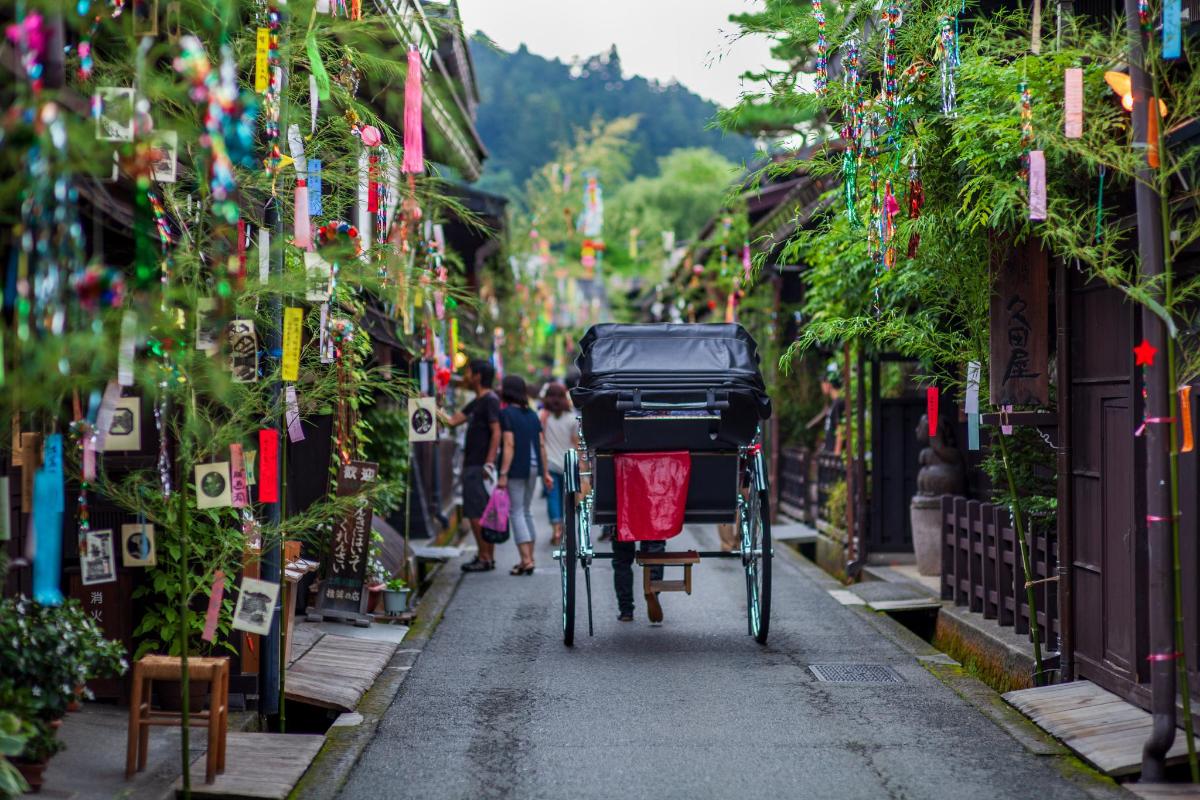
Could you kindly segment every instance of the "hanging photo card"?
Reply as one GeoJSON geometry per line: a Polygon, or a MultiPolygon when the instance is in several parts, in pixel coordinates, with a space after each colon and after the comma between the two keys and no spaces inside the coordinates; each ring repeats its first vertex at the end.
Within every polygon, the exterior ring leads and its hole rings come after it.
{"type": "Polygon", "coordinates": [[[317,252],[305,252],[304,257],[306,276],[306,301],[317,303],[327,302],[330,298],[331,292],[332,266],[317,252]]]}
{"type": "Polygon", "coordinates": [[[279,588],[277,583],[246,577],[240,585],[233,618],[233,628],[245,632],[264,636],[269,634],[275,611],[279,588]]]}
{"type": "Polygon", "coordinates": [[[408,402],[409,430],[409,442],[427,442],[436,441],[437,437],[436,424],[436,399],[432,397],[422,397],[418,398],[410,398],[408,402]]]}
{"type": "Polygon", "coordinates": [[[110,420],[100,448],[101,452],[123,452],[138,451],[142,449],[141,436],[141,397],[123,397],[117,399],[113,405],[110,420]]]}
{"type": "Polygon", "coordinates": [[[82,549],[80,555],[81,579],[84,586],[110,582],[116,580],[116,571],[113,541],[113,532],[109,530],[87,531],[81,543],[82,549]]]}
{"type": "Polygon", "coordinates": [[[155,530],[153,525],[148,523],[136,523],[121,525],[122,553],[122,564],[127,567],[147,567],[156,565],[156,549],[155,530]]]}
{"type": "Polygon", "coordinates": [[[121,87],[97,87],[92,99],[94,116],[96,121],[96,136],[99,140],[128,142],[133,140],[134,130],[135,98],[134,89],[121,87]]]}
{"type": "Polygon", "coordinates": [[[196,465],[194,469],[195,475],[195,488],[198,509],[231,507],[232,503],[230,465],[227,461],[196,465]]]}
{"type": "Polygon", "coordinates": [[[154,180],[161,183],[176,183],[177,177],[178,134],[174,131],[156,131],[153,135],[152,142],[153,158],[151,167],[154,180]]]}
{"type": "Polygon", "coordinates": [[[234,382],[254,382],[258,380],[258,345],[254,320],[232,320],[227,328],[230,348],[230,369],[234,382]]]}
{"type": "Polygon", "coordinates": [[[240,443],[232,443],[230,447],[231,499],[232,504],[234,508],[243,508],[249,505],[249,493],[243,448],[240,443]]]}

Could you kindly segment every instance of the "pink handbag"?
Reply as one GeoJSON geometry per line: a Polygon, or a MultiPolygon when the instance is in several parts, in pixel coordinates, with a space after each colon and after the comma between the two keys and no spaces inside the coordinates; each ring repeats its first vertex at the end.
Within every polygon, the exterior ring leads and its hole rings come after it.
{"type": "Polygon", "coordinates": [[[499,544],[508,538],[508,520],[512,501],[506,488],[497,488],[492,493],[481,518],[481,526],[484,530],[484,535],[487,540],[499,544]],[[493,532],[493,536],[489,537],[488,532],[493,532]]]}

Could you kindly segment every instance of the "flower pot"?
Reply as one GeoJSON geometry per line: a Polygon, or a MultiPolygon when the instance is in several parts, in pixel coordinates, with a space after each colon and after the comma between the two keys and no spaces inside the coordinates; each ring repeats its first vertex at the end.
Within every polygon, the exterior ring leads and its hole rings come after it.
{"type": "Polygon", "coordinates": [[[927,576],[935,576],[941,574],[941,536],[942,530],[941,507],[941,497],[917,495],[912,498],[910,509],[914,550],[919,574],[927,576]]]}
{"type": "Polygon", "coordinates": [[[33,762],[25,761],[18,758],[11,761],[12,762],[30,788],[30,793],[39,793],[44,783],[44,773],[47,767],[48,761],[44,760],[33,762]]]}
{"type": "MultiPolygon", "coordinates": [[[[154,685],[159,706],[162,710],[177,712],[182,711],[182,696],[181,689],[182,683],[177,681],[155,681],[154,685]]],[[[210,686],[207,682],[189,681],[189,714],[205,710],[210,686]]]]}
{"type": "Polygon", "coordinates": [[[67,710],[69,712],[79,712],[82,708],[82,699],[84,694],[85,688],[84,684],[80,684],[75,687],[74,698],[68,703],[67,710]]]}
{"type": "Polygon", "coordinates": [[[406,610],[409,590],[407,589],[397,591],[385,590],[383,594],[384,605],[384,609],[387,614],[392,615],[399,614],[406,610]]]}
{"type": "Polygon", "coordinates": [[[367,612],[373,612],[378,610],[383,592],[383,584],[368,585],[368,597],[367,612]]]}

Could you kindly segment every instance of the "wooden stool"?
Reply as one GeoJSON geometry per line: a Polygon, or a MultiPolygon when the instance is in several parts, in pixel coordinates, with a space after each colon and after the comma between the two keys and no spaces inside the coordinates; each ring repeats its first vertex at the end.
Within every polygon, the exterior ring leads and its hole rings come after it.
{"type": "Polygon", "coordinates": [[[691,565],[701,562],[697,551],[683,551],[681,552],[637,553],[636,560],[643,569],[644,594],[648,597],[658,592],[685,592],[690,595],[692,586],[691,575],[691,565]],[[652,569],[667,566],[682,566],[684,570],[684,580],[652,580],[652,569]]]}
{"type": "MultiPolygon", "coordinates": [[[[127,749],[126,779],[145,769],[147,760],[149,727],[153,725],[176,726],[180,724],[182,713],[151,710],[151,687],[154,680],[178,682],[182,680],[182,663],[179,657],[151,655],[136,661],[133,669],[127,749]]],[[[206,783],[212,784],[217,774],[224,772],[228,705],[229,663],[228,658],[212,658],[190,657],[188,661],[190,681],[207,682],[211,686],[208,711],[190,713],[190,726],[207,726],[206,783]]]]}

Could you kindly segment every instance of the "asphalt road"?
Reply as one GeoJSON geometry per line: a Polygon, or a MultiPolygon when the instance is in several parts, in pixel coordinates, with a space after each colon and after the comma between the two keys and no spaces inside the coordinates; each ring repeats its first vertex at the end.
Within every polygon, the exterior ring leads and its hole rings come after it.
{"type": "MultiPolygon", "coordinates": [[[[738,562],[705,562],[694,569],[694,595],[664,594],[665,626],[649,627],[639,595],[636,622],[618,623],[608,562],[595,568],[596,636],[588,639],[582,613],[574,649],[561,644],[559,572],[544,541],[538,544],[539,569],[532,577],[510,577],[506,569],[517,561],[514,545],[504,545],[496,572],[466,575],[435,634],[420,657],[343,791],[344,798],[690,798],[969,798],[1039,800],[1117,795],[1063,769],[1064,759],[1035,755],[921,665],[913,653],[886,635],[862,611],[841,606],[827,593],[832,584],[813,566],[777,556],[770,643],[762,648],[746,634],[744,577],[738,562]],[[833,684],[816,681],[808,664],[864,663],[890,665],[905,679],[901,684],[833,684]]],[[[677,544],[716,547],[716,529],[687,529],[677,544]]]]}

